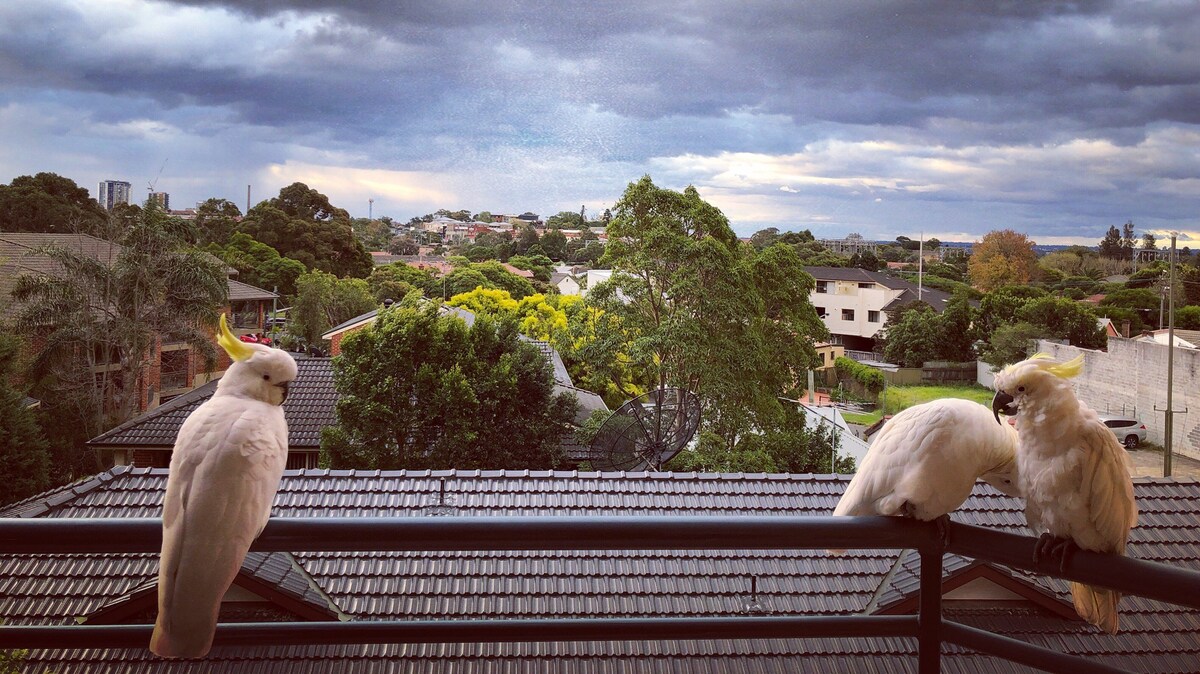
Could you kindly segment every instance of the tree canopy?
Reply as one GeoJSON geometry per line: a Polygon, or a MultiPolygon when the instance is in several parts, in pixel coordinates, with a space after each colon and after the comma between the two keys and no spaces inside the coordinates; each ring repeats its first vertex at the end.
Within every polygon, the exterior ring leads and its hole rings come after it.
{"type": "Polygon", "coordinates": [[[77,185],[74,181],[53,173],[41,172],[33,176],[24,175],[14,178],[9,185],[0,185],[0,232],[97,233],[103,229],[108,217],[107,213],[90,194],[88,190],[77,185]]]}
{"type": "Polygon", "coordinates": [[[516,324],[479,315],[470,328],[454,315],[440,315],[438,306],[412,296],[382,311],[373,326],[347,336],[335,365],[335,384],[340,396],[337,406],[338,425],[322,430],[322,459],[332,468],[387,469],[550,469],[560,464],[560,439],[575,414],[576,402],[570,394],[553,394],[554,379],[549,364],[536,347],[518,340],[516,324]]]}
{"type": "Polygon", "coordinates": [[[590,344],[589,362],[616,361],[618,353],[626,362],[625,371],[640,373],[640,387],[684,386],[702,399],[702,430],[721,438],[730,451],[746,438],[770,432],[782,417],[777,396],[796,394],[806,371],[819,363],[813,343],[829,335],[808,300],[815,283],[791,245],[779,244],[759,250],[740,244],[723,213],[703,200],[693,186],[680,193],[657,187],[648,176],[631,185],[614,207],[605,259],[615,271],[611,280],[590,291],[587,302],[599,310],[597,318],[608,321],[603,336],[590,344]]]}
{"type": "Polygon", "coordinates": [[[1036,270],[1037,257],[1033,247],[1033,242],[1025,235],[1009,229],[991,231],[975,244],[968,265],[968,272],[972,284],[985,292],[992,290],[1004,285],[1025,284],[1032,279],[1036,270]]]}
{"type": "Polygon", "coordinates": [[[307,345],[319,344],[322,335],[334,326],[375,309],[377,304],[368,282],[362,279],[349,278],[339,279],[331,274],[317,270],[300,276],[296,281],[297,291],[289,316],[288,331],[307,345]]]}
{"type": "Polygon", "coordinates": [[[310,270],[317,269],[331,273],[338,277],[351,276],[364,279],[374,269],[371,257],[353,232],[347,212],[332,205],[323,194],[301,183],[294,183],[281,190],[279,195],[252,208],[238,226],[239,231],[245,232],[256,240],[274,248],[282,255],[300,261],[310,270]]]}

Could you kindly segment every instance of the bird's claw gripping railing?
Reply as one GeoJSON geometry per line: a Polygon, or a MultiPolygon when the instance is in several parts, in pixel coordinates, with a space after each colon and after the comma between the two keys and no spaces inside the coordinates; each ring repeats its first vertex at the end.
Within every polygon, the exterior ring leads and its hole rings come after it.
{"type": "MultiPolygon", "coordinates": [[[[1107,587],[1161,601],[1200,609],[1200,573],[1128,558],[1081,551],[1071,556],[1064,574],[1032,565],[1035,539],[957,523],[951,524],[948,548],[933,524],[889,517],[676,517],[583,517],[310,518],[272,520],[253,547],[262,551],[602,550],[812,549],[817,548],[878,549],[916,548],[921,556],[919,611],[916,616],[788,616],[695,618],[382,621],[223,624],[217,629],[216,645],[516,642],[616,640],[853,637],[905,636],[917,638],[919,672],[939,672],[941,644],[947,642],[1051,672],[1121,672],[1105,664],[1049,650],[943,619],[941,608],[942,554],[948,552],[1107,587]]],[[[157,552],[162,541],[160,520],[0,519],[0,554],[157,552]]],[[[57,626],[0,626],[0,648],[111,648],[146,647],[151,629],[149,625],[57,626]]]]}

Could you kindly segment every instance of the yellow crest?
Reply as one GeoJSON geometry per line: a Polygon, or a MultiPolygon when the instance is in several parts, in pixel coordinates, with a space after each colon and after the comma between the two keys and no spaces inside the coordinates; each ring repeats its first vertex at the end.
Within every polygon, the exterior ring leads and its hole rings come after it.
{"type": "Polygon", "coordinates": [[[228,327],[225,314],[221,313],[219,321],[219,330],[217,338],[217,342],[228,354],[235,361],[242,361],[247,360],[254,355],[254,349],[234,336],[228,327]]]}
{"type": "Polygon", "coordinates": [[[1068,361],[1061,363],[1056,363],[1045,367],[1044,369],[1052,374],[1062,378],[1072,378],[1080,374],[1082,370],[1084,359],[1083,353],[1068,361]]]}

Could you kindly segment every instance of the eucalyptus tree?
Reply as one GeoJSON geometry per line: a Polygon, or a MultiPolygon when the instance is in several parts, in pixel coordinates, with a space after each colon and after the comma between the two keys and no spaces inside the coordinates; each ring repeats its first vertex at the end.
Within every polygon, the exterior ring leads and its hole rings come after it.
{"type": "Polygon", "coordinates": [[[645,372],[645,387],[682,386],[696,392],[703,401],[703,429],[733,449],[742,439],[768,432],[782,422],[783,416],[778,396],[795,396],[804,385],[804,372],[819,363],[814,343],[829,336],[808,298],[815,285],[792,246],[780,243],[760,250],[741,244],[721,211],[703,200],[693,186],[679,192],[656,187],[648,176],[630,185],[613,209],[613,219],[608,228],[609,242],[604,259],[614,270],[613,278],[588,294],[588,303],[601,308],[608,320],[618,324],[605,340],[592,344],[625,354],[633,363],[624,369],[645,372]]]}

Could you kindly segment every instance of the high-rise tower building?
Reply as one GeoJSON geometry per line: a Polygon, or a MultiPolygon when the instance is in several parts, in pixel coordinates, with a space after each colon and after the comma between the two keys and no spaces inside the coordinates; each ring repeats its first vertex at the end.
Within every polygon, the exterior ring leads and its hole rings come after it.
{"type": "Polygon", "coordinates": [[[149,195],[149,200],[156,203],[165,211],[170,209],[169,202],[169,194],[165,192],[151,192],[149,195]]]}
{"type": "Polygon", "coordinates": [[[99,183],[97,200],[102,207],[111,211],[118,204],[126,204],[130,203],[131,183],[126,181],[104,180],[99,183]]]}

